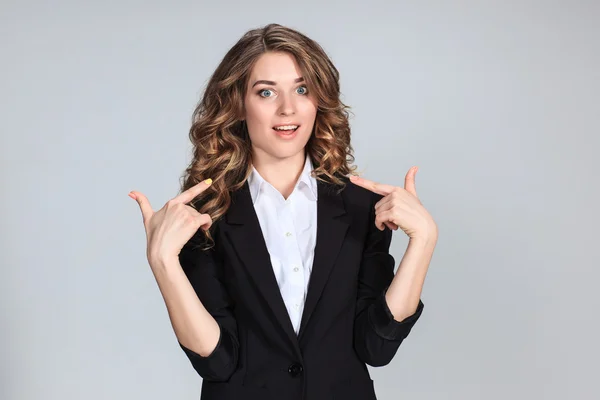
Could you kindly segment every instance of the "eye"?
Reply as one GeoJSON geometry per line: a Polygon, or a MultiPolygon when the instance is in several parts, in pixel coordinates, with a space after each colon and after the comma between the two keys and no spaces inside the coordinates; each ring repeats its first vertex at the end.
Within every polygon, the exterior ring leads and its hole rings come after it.
{"type": "Polygon", "coordinates": [[[308,90],[306,87],[307,86],[301,86],[297,88],[300,89],[304,89],[302,93],[298,93],[301,94],[307,94],[308,90]]]}
{"type": "Polygon", "coordinates": [[[265,92],[271,92],[271,90],[269,89],[263,89],[258,91],[259,96],[266,98],[267,97],[271,97],[271,95],[265,96],[261,95],[265,92]]]}

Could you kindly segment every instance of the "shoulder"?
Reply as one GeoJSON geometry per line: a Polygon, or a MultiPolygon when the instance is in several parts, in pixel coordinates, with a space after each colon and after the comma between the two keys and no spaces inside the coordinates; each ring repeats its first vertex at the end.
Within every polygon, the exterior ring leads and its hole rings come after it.
{"type": "Polygon", "coordinates": [[[383,196],[357,185],[350,181],[350,179],[346,177],[342,177],[345,185],[341,193],[344,198],[345,202],[348,204],[359,206],[368,207],[374,206],[374,204],[380,200],[383,196]]]}
{"type": "Polygon", "coordinates": [[[345,212],[352,216],[353,220],[360,224],[360,221],[367,221],[374,218],[374,206],[381,196],[351,182],[349,178],[344,176],[337,176],[342,181],[342,185],[326,184],[322,185],[322,192],[325,196],[321,197],[319,193],[319,201],[331,202],[331,204],[336,204],[345,210],[345,212]]]}

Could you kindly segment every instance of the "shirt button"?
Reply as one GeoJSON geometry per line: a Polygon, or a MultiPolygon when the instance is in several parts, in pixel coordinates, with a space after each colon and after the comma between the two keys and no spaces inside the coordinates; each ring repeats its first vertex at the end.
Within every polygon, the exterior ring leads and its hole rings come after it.
{"type": "Polygon", "coordinates": [[[294,272],[298,272],[299,270],[299,268],[298,267],[294,267],[293,270],[294,272]]]}
{"type": "Polygon", "coordinates": [[[292,236],[292,233],[291,232],[287,232],[284,234],[288,237],[292,236]]]}

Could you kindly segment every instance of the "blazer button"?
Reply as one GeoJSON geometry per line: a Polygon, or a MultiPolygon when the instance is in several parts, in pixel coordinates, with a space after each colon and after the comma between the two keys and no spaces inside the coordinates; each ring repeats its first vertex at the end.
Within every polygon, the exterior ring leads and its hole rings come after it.
{"type": "Polygon", "coordinates": [[[302,373],[303,372],[303,368],[301,364],[297,363],[294,363],[290,365],[288,369],[288,373],[293,377],[295,377],[302,373]]]}

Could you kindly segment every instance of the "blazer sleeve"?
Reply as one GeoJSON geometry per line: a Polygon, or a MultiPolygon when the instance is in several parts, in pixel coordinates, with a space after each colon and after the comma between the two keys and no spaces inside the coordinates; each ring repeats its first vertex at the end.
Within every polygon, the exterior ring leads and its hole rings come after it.
{"type": "Polygon", "coordinates": [[[180,263],[187,277],[205,308],[215,319],[220,329],[220,336],[216,347],[211,354],[205,357],[178,343],[197,372],[204,380],[215,381],[227,381],[237,367],[239,343],[236,319],[232,313],[233,302],[223,283],[223,272],[220,259],[214,247],[208,250],[202,250],[201,247],[204,243],[204,234],[199,230],[182,249],[179,255],[180,263]]]}
{"type": "Polygon", "coordinates": [[[402,341],[406,338],[421,315],[424,305],[421,299],[414,314],[399,322],[394,319],[385,299],[386,292],[394,277],[395,262],[389,251],[393,231],[386,227],[382,232],[375,225],[375,203],[383,197],[374,193],[371,198],[368,231],[362,257],[358,279],[358,289],[354,331],[354,344],[356,352],[365,363],[375,367],[387,365],[395,355],[402,341]]]}

